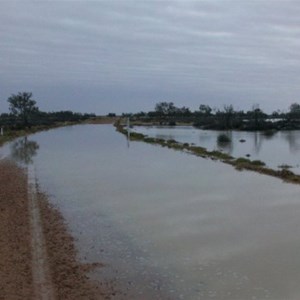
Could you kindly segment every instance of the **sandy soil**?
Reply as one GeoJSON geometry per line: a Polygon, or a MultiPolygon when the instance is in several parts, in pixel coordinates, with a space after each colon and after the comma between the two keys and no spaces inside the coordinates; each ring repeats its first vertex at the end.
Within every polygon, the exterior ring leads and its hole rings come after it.
{"type": "Polygon", "coordinates": [[[31,259],[31,254],[30,231],[29,216],[27,196],[27,183],[26,178],[12,163],[5,161],[0,161],[0,299],[33,299],[33,293],[31,259]]]}
{"type": "Polygon", "coordinates": [[[87,275],[92,268],[101,268],[101,264],[85,265],[79,263],[76,259],[76,251],[73,238],[68,232],[67,227],[59,211],[51,206],[47,200],[46,196],[41,193],[36,193],[36,211],[32,208],[30,186],[28,191],[27,177],[26,172],[7,160],[0,160],[0,300],[36,299],[110,299],[116,294],[114,286],[111,282],[102,283],[92,282],[87,275]],[[45,278],[41,280],[41,273],[45,273],[45,278]],[[38,226],[37,234],[32,228],[38,226]],[[36,212],[39,218],[34,220],[36,212]]]}

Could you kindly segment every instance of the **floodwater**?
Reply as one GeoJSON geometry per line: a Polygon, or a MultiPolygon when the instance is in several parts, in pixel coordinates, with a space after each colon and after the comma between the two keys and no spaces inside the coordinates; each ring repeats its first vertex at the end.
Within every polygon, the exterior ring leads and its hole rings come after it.
{"type": "MultiPolygon", "coordinates": [[[[300,299],[300,233],[300,186],[284,183],[281,180],[252,172],[240,172],[228,165],[176,151],[139,142],[133,142],[128,145],[124,136],[118,133],[110,125],[83,125],[57,129],[32,135],[27,140],[20,139],[0,151],[5,151],[9,148],[14,159],[34,165],[41,189],[49,193],[51,201],[60,208],[76,241],[80,259],[84,262],[103,262],[105,266],[92,272],[91,277],[103,280],[116,279],[117,286],[128,294],[126,299],[186,299],[251,300],[255,299],[290,300],[300,299]]],[[[117,296],[113,299],[125,299],[117,296]]]]}
{"type": "Polygon", "coordinates": [[[142,133],[151,137],[166,139],[173,139],[183,143],[192,143],[198,146],[201,146],[210,150],[216,150],[225,152],[236,158],[241,157],[248,157],[252,160],[260,160],[266,163],[266,165],[274,169],[278,169],[279,166],[286,165],[290,166],[293,172],[300,174],[300,130],[290,131],[283,131],[267,134],[264,132],[226,131],[201,130],[190,126],[165,126],[143,127],[137,126],[132,130],[142,133]],[[217,144],[217,138],[220,133],[226,133],[230,138],[232,143],[222,144],[217,144]]]}

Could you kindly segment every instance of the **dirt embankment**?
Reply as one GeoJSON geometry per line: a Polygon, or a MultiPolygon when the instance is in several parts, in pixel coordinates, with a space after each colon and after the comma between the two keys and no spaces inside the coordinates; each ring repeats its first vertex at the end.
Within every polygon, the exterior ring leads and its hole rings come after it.
{"type": "Polygon", "coordinates": [[[5,161],[0,161],[0,299],[33,299],[33,287],[32,282],[31,259],[30,228],[27,194],[27,184],[26,177],[20,174],[20,170],[15,167],[12,163],[5,161]]]}
{"type": "Polygon", "coordinates": [[[35,262],[33,259],[35,257],[33,238],[30,200],[28,194],[27,176],[25,171],[20,169],[10,161],[2,160],[0,163],[0,300],[47,299],[110,299],[115,293],[114,289],[111,283],[99,283],[91,282],[87,276],[87,272],[92,268],[101,267],[101,264],[85,265],[79,263],[76,259],[76,251],[73,238],[69,233],[62,217],[58,210],[51,206],[44,195],[40,193],[37,194],[37,204],[41,219],[41,224],[44,240],[43,245],[44,248],[42,261],[48,266],[50,276],[49,283],[52,289],[51,296],[44,297],[36,294],[37,284],[34,274],[35,262]]]}

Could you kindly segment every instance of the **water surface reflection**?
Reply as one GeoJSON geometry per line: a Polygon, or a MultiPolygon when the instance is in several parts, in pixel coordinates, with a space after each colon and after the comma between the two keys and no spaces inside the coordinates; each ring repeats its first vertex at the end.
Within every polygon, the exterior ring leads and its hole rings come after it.
{"type": "Polygon", "coordinates": [[[24,137],[20,138],[19,138],[15,141],[11,143],[10,150],[10,155],[13,159],[19,163],[27,165],[33,163],[33,157],[37,155],[37,150],[38,152],[39,147],[38,143],[32,140],[29,140],[27,136],[24,137]]]}
{"type": "Polygon", "coordinates": [[[300,227],[300,216],[299,186],[283,183],[277,179],[250,172],[239,172],[227,165],[152,145],[132,141],[129,149],[126,145],[126,140],[110,126],[85,125],[58,129],[37,134],[33,138],[41,146],[34,160],[41,187],[50,193],[52,202],[60,208],[76,239],[80,259],[89,262],[102,261],[106,266],[94,272],[92,276],[103,279],[115,278],[124,290],[128,289],[128,299],[198,299],[247,300],[254,299],[291,300],[300,298],[300,262],[299,258],[300,242],[298,231],[300,227]]]}
{"type": "Polygon", "coordinates": [[[168,127],[157,126],[155,127],[135,127],[134,130],[153,137],[157,137],[165,139],[174,139],[180,142],[185,142],[190,143],[207,148],[209,150],[216,150],[223,151],[234,157],[249,157],[254,160],[262,160],[270,167],[276,169],[282,165],[288,165],[292,167],[293,172],[300,173],[300,131],[262,132],[252,132],[230,131],[225,132],[231,139],[231,143],[221,144],[217,142],[217,138],[220,133],[225,133],[222,131],[202,130],[187,126],[168,127]]]}

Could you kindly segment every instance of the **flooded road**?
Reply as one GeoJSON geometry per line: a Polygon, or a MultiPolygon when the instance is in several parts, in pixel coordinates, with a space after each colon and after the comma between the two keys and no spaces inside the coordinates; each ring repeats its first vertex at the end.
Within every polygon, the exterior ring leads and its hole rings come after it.
{"type": "Polygon", "coordinates": [[[41,189],[49,193],[51,201],[60,208],[76,240],[80,259],[84,262],[102,262],[105,266],[90,273],[93,278],[116,279],[121,289],[127,290],[128,299],[211,299],[246,300],[250,299],[295,300],[300,298],[300,236],[298,232],[300,225],[300,186],[284,183],[278,179],[250,172],[238,172],[230,166],[168,149],[139,142],[127,144],[126,139],[111,126],[84,125],[62,128],[36,134],[29,137],[26,143],[11,144],[9,148],[14,158],[33,161],[41,189]],[[20,149],[31,141],[31,150],[20,149]]]}

